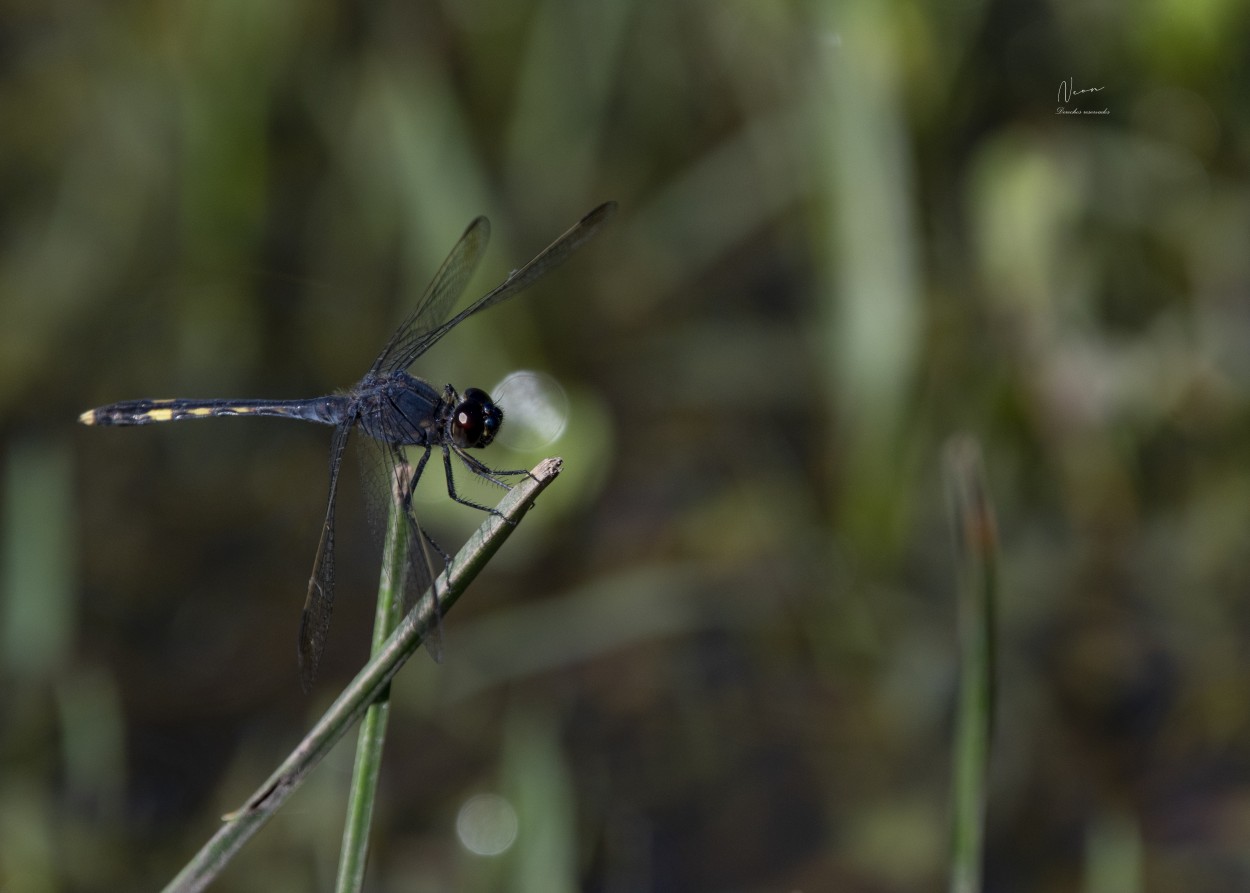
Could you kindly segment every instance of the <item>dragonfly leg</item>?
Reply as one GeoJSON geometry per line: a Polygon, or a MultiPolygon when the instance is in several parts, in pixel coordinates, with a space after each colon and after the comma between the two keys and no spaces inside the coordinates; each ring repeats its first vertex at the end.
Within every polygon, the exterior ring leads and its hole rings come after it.
{"type": "Polygon", "coordinates": [[[512,486],[499,478],[511,476],[517,477],[522,476],[532,476],[528,469],[508,470],[494,469],[486,465],[465,450],[452,446],[452,448],[472,473],[508,490],[512,490],[512,486]]]}
{"type": "Polygon", "coordinates": [[[442,449],[449,497],[459,503],[501,518],[505,517],[501,512],[494,508],[460,497],[456,491],[451,460],[451,449],[444,443],[442,449]]]}
{"type": "MultiPolygon", "coordinates": [[[[415,492],[415,488],[431,455],[431,447],[427,446],[416,466],[415,472],[410,476],[406,492],[403,497],[403,507],[408,517],[415,521],[412,508],[412,499],[415,492]]],[[[443,550],[423,526],[416,525],[420,530],[422,537],[440,558],[445,566],[450,566],[451,559],[447,552],[443,550]]]]}

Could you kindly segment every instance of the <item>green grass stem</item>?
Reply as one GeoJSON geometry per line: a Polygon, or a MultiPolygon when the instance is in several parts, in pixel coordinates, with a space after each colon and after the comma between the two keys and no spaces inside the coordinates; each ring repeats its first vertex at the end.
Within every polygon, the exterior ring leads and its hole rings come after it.
{"type": "MultiPolygon", "coordinates": [[[[367,709],[359,730],[341,849],[336,889],[340,893],[358,893],[362,889],[367,862],[369,836],[374,810],[390,704],[389,683],[367,709]]],[[[396,468],[377,597],[371,656],[378,655],[401,620],[407,560],[407,524],[402,507],[402,494],[409,486],[410,467],[401,466],[396,468]]]]}
{"type": "Polygon", "coordinates": [[[950,890],[954,893],[979,893],[982,881],[986,795],[994,709],[994,621],[997,592],[997,533],[992,507],[989,500],[980,447],[974,439],[965,436],[951,439],[946,450],[946,477],[951,496],[958,571],[959,687],[953,757],[953,792],[950,890]]]}
{"type": "MultiPolygon", "coordinates": [[[[316,765],[385,692],[394,675],[423,642],[429,629],[438,622],[433,596],[427,591],[413,610],[401,622],[290,755],[239,809],[227,815],[222,826],[166,887],[166,893],[187,893],[204,889],[301,784],[316,765]]],[[[510,491],[496,507],[502,516],[490,515],[457,554],[435,584],[441,595],[440,609],[444,616],[513,530],[515,523],[524,515],[540,492],[560,473],[561,459],[546,459],[510,491]]]]}

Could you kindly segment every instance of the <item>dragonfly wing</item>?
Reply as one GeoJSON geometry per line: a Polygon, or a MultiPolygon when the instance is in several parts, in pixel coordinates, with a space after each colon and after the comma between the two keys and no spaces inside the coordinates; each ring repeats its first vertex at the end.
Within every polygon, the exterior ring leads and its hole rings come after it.
{"type": "Polygon", "coordinates": [[[408,367],[413,359],[405,359],[412,351],[412,346],[443,322],[480,263],[490,239],[490,223],[485,217],[478,217],[469,226],[443,263],[412,314],[398,327],[370,369],[373,374],[391,372],[408,367]]]}
{"type": "MultiPolygon", "coordinates": [[[[438,551],[445,565],[447,558],[422,528],[414,510],[412,496],[431,455],[431,450],[427,447],[414,469],[407,461],[402,452],[397,448],[393,448],[393,462],[409,469],[407,488],[401,503],[406,529],[406,576],[403,588],[402,614],[406,616],[415,607],[426,590],[432,588],[437,575],[430,554],[431,546],[438,551]]],[[[439,599],[435,597],[433,616],[427,628],[424,641],[428,652],[435,662],[442,662],[442,626],[439,599]]]]}
{"type": "Polygon", "coordinates": [[[607,202],[591,211],[523,267],[512,272],[502,283],[451,319],[404,338],[401,347],[384,353],[388,363],[387,369],[405,369],[459,323],[481,311],[516,295],[565,261],[570,255],[593,237],[615,212],[617,207],[616,202],[607,202]]]}
{"type": "Polygon", "coordinates": [[[306,692],[310,690],[316,676],[327,636],[334,602],[334,547],[336,495],[341,462],[355,418],[348,418],[334,429],[329,461],[330,475],[329,494],[326,515],[302,614],[299,635],[299,663],[301,684],[306,692]]]}

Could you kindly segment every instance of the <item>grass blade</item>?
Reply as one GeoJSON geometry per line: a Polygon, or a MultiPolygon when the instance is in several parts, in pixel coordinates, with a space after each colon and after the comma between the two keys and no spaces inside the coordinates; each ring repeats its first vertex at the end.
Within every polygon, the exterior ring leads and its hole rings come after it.
{"type": "Polygon", "coordinates": [[[954,893],[977,893],[981,888],[984,841],[986,791],[994,707],[994,621],[997,592],[997,532],[987,490],[980,447],[972,437],[956,437],[948,443],[946,451],[946,475],[951,498],[958,570],[958,623],[960,635],[959,683],[953,762],[952,859],[950,890],[954,893]]]}
{"type": "MultiPolygon", "coordinates": [[[[367,709],[359,730],[336,883],[337,893],[358,893],[362,888],[367,861],[369,834],[373,815],[389,712],[389,684],[367,709]]],[[[403,592],[406,573],[407,543],[407,523],[403,509],[403,496],[410,484],[410,466],[396,465],[376,607],[371,656],[379,654],[391,634],[402,619],[403,592]]]]}
{"type": "MultiPolygon", "coordinates": [[[[380,696],[404,662],[420,647],[429,628],[437,622],[432,595],[428,591],[283,763],[240,809],[225,816],[225,823],[166,887],[166,893],[188,893],[201,890],[212,881],[244,844],[269,819],[325,755],[380,696]]],[[[496,507],[503,517],[490,515],[459,552],[436,582],[442,596],[440,611],[445,615],[514,529],[514,523],[524,515],[540,492],[560,473],[561,459],[546,459],[510,491],[496,507]]]]}

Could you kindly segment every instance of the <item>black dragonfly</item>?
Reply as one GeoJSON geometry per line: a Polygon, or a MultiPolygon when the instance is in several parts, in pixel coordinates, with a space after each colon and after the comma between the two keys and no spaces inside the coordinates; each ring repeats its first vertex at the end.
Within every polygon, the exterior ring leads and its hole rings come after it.
{"type": "Polygon", "coordinates": [[[357,427],[380,444],[393,468],[408,468],[404,447],[424,448],[400,500],[406,519],[409,563],[405,610],[433,579],[425,547],[427,543],[447,562],[447,556],[422,529],[412,509],[412,492],[435,447],[441,451],[449,496],[455,501],[490,513],[496,510],[461,497],[456,491],[451,461],[454,454],[473,474],[507,488],[502,478],[527,474],[524,470],[493,470],[466,451],[488,446],[501,429],[503,412],[484,391],[471,387],[460,396],[449,383],[440,390],[405,371],[410,365],[462,321],[521,292],[591,239],[617,209],[613,201],[592,210],[527,264],[509,274],[503,282],[448,320],[448,314],[482,259],[489,239],[490,225],[485,216],[474,219],[442,265],[414,311],[395,331],[364,377],[347,391],[311,399],[283,400],[243,399],[144,399],[116,403],[81,413],[79,421],[86,425],[127,426],[219,416],[258,415],[293,418],[335,426],[330,449],[328,505],[301,620],[298,651],[301,683],[306,690],[312,685],[324,649],[334,601],[334,539],[336,491],[343,455],[352,429],[357,427]]]}

